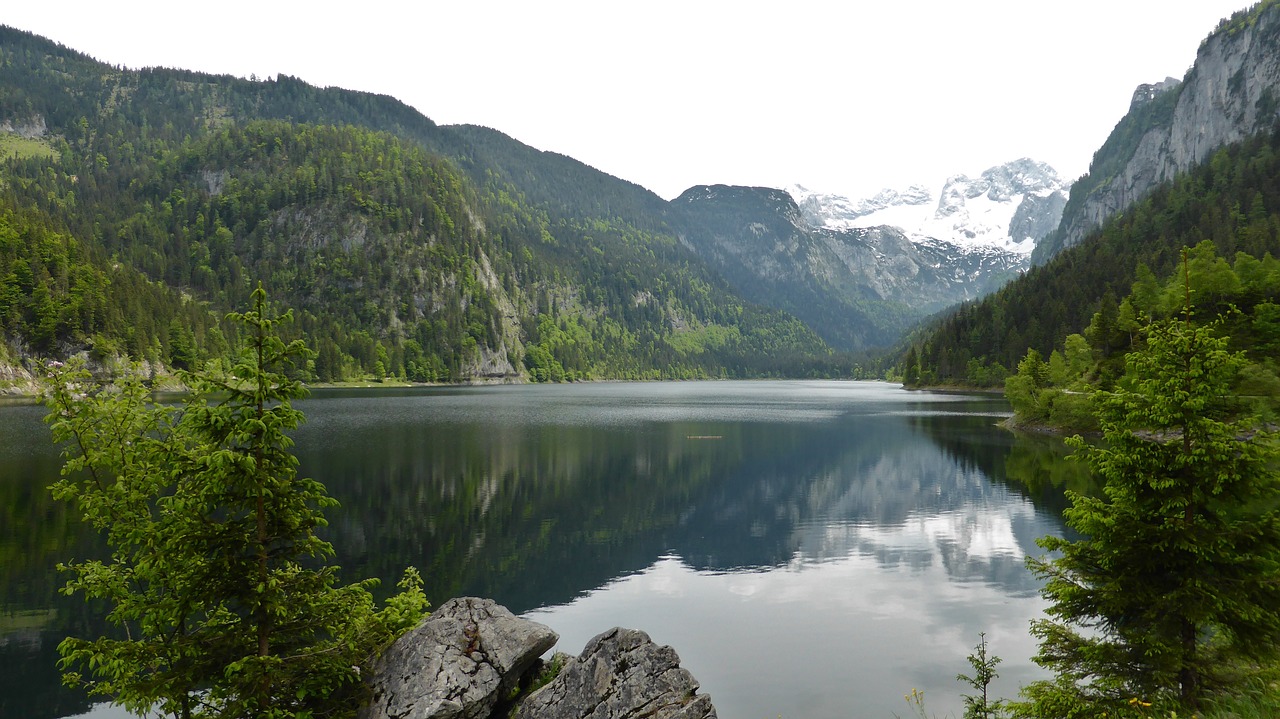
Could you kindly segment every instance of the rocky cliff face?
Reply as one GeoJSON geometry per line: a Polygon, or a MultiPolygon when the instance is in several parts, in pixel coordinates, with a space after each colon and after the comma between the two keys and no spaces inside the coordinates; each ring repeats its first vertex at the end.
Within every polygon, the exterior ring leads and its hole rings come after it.
{"type": "Polygon", "coordinates": [[[914,322],[949,305],[986,294],[1018,274],[1026,265],[1026,255],[990,245],[964,245],[932,238],[913,238],[894,226],[852,227],[813,226],[788,192],[769,188],[698,186],[687,191],[671,203],[683,218],[681,240],[716,268],[747,300],[793,313],[835,346],[854,350],[892,344],[914,322]]]}
{"type": "Polygon", "coordinates": [[[1078,182],[1058,231],[1036,250],[1032,262],[1042,262],[1063,249],[1077,244],[1108,217],[1144,197],[1158,185],[1206,160],[1215,149],[1276,127],[1280,105],[1280,3],[1265,3],[1225,23],[1202,43],[1195,62],[1181,83],[1170,80],[1137,87],[1129,112],[1095,156],[1088,175],[1078,182]]]}
{"type": "Polygon", "coordinates": [[[49,132],[43,115],[35,114],[26,118],[12,119],[0,119],[0,133],[7,133],[14,134],[27,139],[37,139],[45,137],[49,132]]]}

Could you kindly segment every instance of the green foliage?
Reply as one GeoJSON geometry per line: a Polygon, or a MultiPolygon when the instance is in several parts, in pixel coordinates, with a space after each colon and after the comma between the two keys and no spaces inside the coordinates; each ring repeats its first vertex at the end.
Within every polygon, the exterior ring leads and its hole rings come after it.
{"type": "Polygon", "coordinates": [[[571,657],[565,653],[556,651],[552,656],[550,660],[543,664],[530,681],[529,686],[523,689],[524,694],[531,694],[554,680],[560,673],[571,657]]]}
{"type": "Polygon", "coordinates": [[[989,654],[985,633],[980,633],[980,640],[973,653],[967,657],[973,671],[973,675],[958,674],[956,678],[972,687],[978,693],[971,695],[967,694],[963,695],[965,710],[964,719],[996,719],[1003,715],[1003,701],[989,696],[990,683],[999,676],[995,670],[1001,661],[1000,657],[989,654]]]}
{"type": "Polygon", "coordinates": [[[1044,580],[1049,618],[1035,622],[1032,631],[1042,641],[1037,661],[1057,673],[1057,680],[1031,684],[1025,694],[1037,716],[1083,716],[1118,710],[1134,699],[1195,710],[1206,696],[1230,687],[1222,668],[1273,660],[1280,635],[1280,495],[1274,474],[1277,450],[1274,437],[1232,399],[1229,391],[1247,360],[1209,327],[1164,320],[1148,328],[1144,350],[1128,355],[1128,372],[1114,391],[1100,393],[1097,409],[1106,444],[1094,448],[1075,438],[1076,451],[1106,481],[1103,498],[1071,494],[1072,506],[1064,516],[1083,539],[1042,538],[1040,546],[1061,555],[1055,559],[1031,559],[1028,566],[1044,580]]]}
{"type": "Polygon", "coordinates": [[[229,374],[189,373],[184,379],[193,392],[180,407],[153,404],[140,377],[128,374],[111,388],[96,388],[84,368],[54,366],[45,400],[55,440],[67,445],[63,477],[52,489],[57,498],[76,504],[87,523],[104,533],[113,553],[108,561],[82,561],[59,568],[73,573],[64,591],[108,602],[110,619],[126,637],[67,638],[60,647],[68,683],[87,685],[91,693],[108,695],[134,713],[155,710],[177,717],[352,716],[362,696],[359,670],[376,650],[419,621],[427,606],[416,571],[407,570],[399,593],[378,611],[369,592],[370,582],[338,586],[336,568],[325,563],[334,550],[315,533],[325,525],[323,509],[335,504],[317,481],[299,477],[287,432],[297,427],[303,415],[290,404],[306,392],[287,369],[310,354],[300,342],[283,343],[277,327],[291,316],[271,317],[261,288],[253,294],[254,310],[228,317],[246,336],[244,354],[229,374]]]}
{"type": "Polygon", "coordinates": [[[1277,684],[1276,669],[1274,666],[1261,672],[1261,676],[1250,677],[1234,685],[1231,693],[1212,697],[1207,701],[1203,716],[1207,719],[1269,719],[1280,715],[1280,684],[1277,684]]]}
{"type": "Polygon", "coordinates": [[[1248,8],[1237,11],[1228,18],[1222,19],[1215,30],[1204,42],[1221,34],[1234,35],[1247,28],[1255,25],[1258,19],[1263,13],[1280,4],[1277,0],[1261,0],[1248,8]]]}
{"type": "Polygon", "coordinates": [[[1031,348],[1018,365],[1018,373],[1005,378],[1005,395],[1015,412],[1014,424],[1026,426],[1046,426],[1075,431],[1090,431],[1097,428],[1092,415],[1089,395],[1076,389],[1082,380],[1077,373],[1083,364],[1078,349],[1072,351],[1073,359],[1070,363],[1064,354],[1055,351],[1046,363],[1037,351],[1031,348]]]}
{"type": "MultiPolygon", "coordinates": [[[[1217,151],[1207,162],[1156,189],[1150,196],[1115,216],[1085,240],[979,302],[967,303],[939,320],[919,343],[922,374],[941,384],[964,383],[971,359],[1012,367],[1033,347],[1045,358],[1055,349],[1064,350],[1063,338],[1078,332],[1086,337],[1095,355],[1092,379],[1108,387],[1124,371],[1123,356],[1133,345],[1142,316],[1167,317],[1184,306],[1180,283],[1172,295],[1156,278],[1173,278],[1184,247],[1195,247],[1197,255],[1211,251],[1223,262],[1211,264],[1193,259],[1192,282],[1204,282],[1194,301],[1202,316],[1215,317],[1232,304],[1251,320],[1258,305],[1275,301],[1280,282],[1272,269],[1280,252],[1280,134],[1261,135],[1217,151]],[[1228,261],[1240,284],[1238,291],[1224,272],[1228,261]],[[1239,264],[1242,256],[1250,258],[1243,269],[1239,264]]],[[[1236,317],[1229,315],[1227,331],[1241,342],[1255,342],[1252,328],[1235,325],[1236,317]]],[[[1271,327],[1263,319],[1257,328],[1266,335],[1271,327]]],[[[1254,348],[1241,346],[1256,360],[1254,348]]]]}
{"type": "Polygon", "coordinates": [[[914,387],[919,385],[921,381],[919,358],[914,345],[908,351],[903,364],[903,384],[907,387],[914,387]]]}
{"type": "MultiPolygon", "coordinates": [[[[1248,360],[1235,376],[1232,392],[1247,401],[1255,410],[1270,419],[1280,405],[1280,380],[1275,359],[1277,309],[1269,299],[1280,294],[1280,262],[1268,255],[1260,259],[1238,252],[1233,265],[1217,255],[1212,244],[1206,241],[1186,252],[1186,271],[1161,283],[1149,272],[1143,272],[1130,295],[1118,304],[1110,295],[1104,297],[1099,311],[1095,313],[1084,335],[1068,335],[1062,352],[1053,350],[1046,375],[1038,372],[1033,379],[1029,373],[1039,364],[1028,364],[1024,373],[1006,380],[1006,392],[1017,414],[1017,421],[1026,424],[1044,424],[1071,431],[1096,431],[1084,393],[1091,388],[1110,389],[1124,376],[1126,355],[1144,347],[1145,337],[1140,322],[1147,317],[1162,319],[1187,311],[1197,316],[1220,314],[1223,318],[1212,327],[1248,360]]],[[[1028,363],[1037,350],[1031,349],[1022,363],[1028,363]]]]}

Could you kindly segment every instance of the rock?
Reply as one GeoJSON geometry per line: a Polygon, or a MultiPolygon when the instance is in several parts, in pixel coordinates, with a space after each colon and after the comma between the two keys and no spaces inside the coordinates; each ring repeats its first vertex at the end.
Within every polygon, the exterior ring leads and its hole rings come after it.
{"type": "Polygon", "coordinates": [[[524,673],[558,640],[558,635],[546,626],[516,617],[508,610],[489,599],[464,597],[447,601],[423,623],[397,640],[377,661],[370,679],[373,700],[360,712],[361,719],[486,719],[497,704],[513,690],[524,673]]]}
{"type": "Polygon", "coordinates": [[[679,657],[671,647],[656,645],[643,631],[615,628],[595,637],[588,643],[579,657],[568,661],[555,679],[525,699],[518,707],[517,719],[629,719],[643,717],[647,719],[715,719],[717,714],[708,694],[698,694],[699,685],[690,673],[679,666],[679,657]]]}
{"type": "Polygon", "coordinates": [[[1058,190],[1045,195],[1027,193],[1013,215],[1009,228],[1009,237],[1017,243],[1028,239],[1038,242],[1056,229],[1061,219],[1067,200],[1066,195],[1058,190]]]}
{"type": "Polygon", "coordinates": [[[529,719],[713,719],[717,714],[708,695],[698,693],[699,684],[680,664],[674,649],[654,644],[645,632],[616,628],[592,638],[579,658],[557,657],[564,667],[552,681],[510,707],[513,691],[529,678],[540,657],[559,638],[548,627],[516,617],[490,599],[462,598],[447,602],[417,628],[397,640],[376,662],[369,681],[373,699],[360,713],[361,719],[485,719],[507,716],[529,719]]]}
{"type": "Polygon", "coordinates": [[[1052,242],[1037,247],[1032,264],[1042,264],[1061,250],[1076,245],[1112,216],[1146,197],[1157,186],[1207,160],[1216,149],[1260,133],[1272,132],[1280,115],[1280,7],[1260,4],[1250,11],[1251,19],[1231,29],[1221,27],[1202,42],[1194,64],[1181,82],[1171,78],[1159,83],[1138,86],[1134,94],[1129,114],[1117,125],[1112,138],[1096,153],[1090,171],[1095,184],[1087,195],[1071,202],[1076,206],[1064,219],[1052,242]],[[1161,113],[1152,110],[1157,97],[1171,106],[1161,113]],[[1122,132],[1136,135],[1120,143],[1122,132]],[[1100,174],[1107,165],[1115,165],[1105,176],[1100,174]]]}

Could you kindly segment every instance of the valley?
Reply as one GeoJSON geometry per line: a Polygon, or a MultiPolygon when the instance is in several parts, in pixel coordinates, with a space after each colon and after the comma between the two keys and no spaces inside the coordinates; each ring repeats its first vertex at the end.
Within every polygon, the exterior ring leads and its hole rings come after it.
{"type": "MultiPolygon", "coordinates": [[[[646,619],[702,667],[732,715],[844,717],[861,696],[875,717],[890,713],[916,677],[937,688],[978,636],[1010,654],[1003,703],[976,717],[1260,717],[1279,712],[1280,484],[1280,44],[1280,0],[1264,0],[1209,28],[1182,77],[1137,78],[1127,108],[1076,179],[1021,153],[858,194],[814,184],[739,184],[711,176],[666,195],[485,125],[438,122],[397,97],[277,74],[260,77],[113,64],[29,31],[0,25],[0,394],[18,397],[0,409],[2,475],[0,653],[41,677],[0,697],[21,696],[51,718],[90,709],[86,697],[58,689],[53,657],[60,638],[106,627],[97,609],[72,608],[51,565],[76,553],[106,556],[98,536],[47,491],[62,464],[29,402],[51,369],[87,367],[63,393],[66,414],[128,391],[161,403],[194,386],[249,397],[242,360],[267,337],[240,312],[262,312],[300,360],[269,374],[243,424],[260,426],[286,386],[315,420],[298,431],[301,465],[343,501],[314,519],[345,565],[390,587],[406,564],[421,568],[434,602],[465,592],[492,595],[523,613],[562,623],[574,642],[586,641],[596,620],[646,619]],[[743,655],[780,663],[745,673],[743,655]],[[754,644],[739,629],[772,621],[754,644]],[[1024,428],[1082,437],[1025,436],[1024,428]]],[[[149,518],[183,502],[165,481],[212,477],[261,461],[200,409],[209,426],[123,424],[120,463],[134,462],[135,437],[178,438],[136,476],[159,487],[132,507],[149,518]]],[[[726,95],[744,117],[768,104],[830,107],[792,95],[784,60],[751,55],[759,82],[726,95]]],[[[919,716],[976,707],[949,684],[928,711],[913,689],[907,701],[919,716]]],[[[733,68],[710,61],[687,69],[711,95],[733,68]]],[[[257,568],[268,564],[266,492],[257,484],[257,568]]],[[[1012,133],[1047,117],[986,117],[990,131],[1012,133]]],[[[982,109],[954,103],[931,120],[939,128],[982,109]]],[[[687,133],[705,138],[736,129],[687,117],[687,133]]],[[[421,82],[468,64],[429,56],[421,82]]],[[[888,104],[867,103],[859,113],[918,123],[888,104]]],[[[941,93],[963,63],[951,56],[936,85],[914,90],[941,93]]],[[[895,149],[906,160],[928,140],[921,131],[895,149]]],[[[511,93],[543,83],[512,68],[511,93]]],[[[216,506],[194,521],[219,527],[228,511],[216,506]]],[[[288,437],[273,457],[292,468],[288,437]]],[[[869,152],[884,139],[854,136],[869,152]]],[[[615,144],[654,139],[617,133],[615,144]]]]}

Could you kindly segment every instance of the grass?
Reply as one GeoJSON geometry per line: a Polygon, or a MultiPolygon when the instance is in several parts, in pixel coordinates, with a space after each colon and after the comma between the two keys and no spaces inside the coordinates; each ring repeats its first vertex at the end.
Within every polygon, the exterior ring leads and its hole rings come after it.
{"type": "Polygon", "coordinates": [[[1272,719],[1280,716],[1280,677],[1273,671],[1270,676],[1253,678],[1238,687],[1228,696],[1217,696],[1209,700],[1202,714],[1203,719],[1272,719]]]}
{"type": "Polygon", "coordinates": [[[49,143],[43,140],[25,138],[15,134],[3,133],[0,136],[0,158],[6,158],[16,157],[22,159],[37,157],[54,158],[58,155],[49,143]]]}

